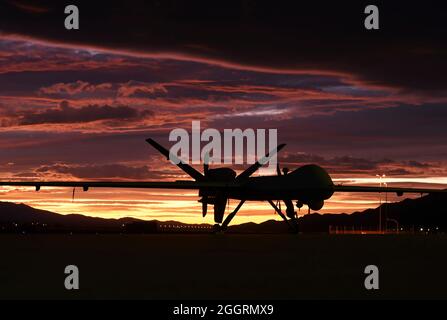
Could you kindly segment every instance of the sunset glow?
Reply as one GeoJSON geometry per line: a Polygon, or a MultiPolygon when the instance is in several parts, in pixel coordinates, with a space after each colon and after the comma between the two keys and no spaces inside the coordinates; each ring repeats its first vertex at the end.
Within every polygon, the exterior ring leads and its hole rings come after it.
{"type": "MultiPolygon", "coordinates": [[[[351,74],[327,69],[289,69],[261,68],[177,53],[116,50],[78,45],[67,45],[35,38],[5,34],[0,37],[0,176],[1,180],[92,180],[169,181],[186,178],[181,171],[164,160],[144,142],[145,138],[154,137],[166,144],[169,131],[174,128],[190,128],[192,120],[199,120],[208,128],[277,128],[280,142],[288,143],[280,158],[281,165],[293,169],[307,163],[317,163],[328,169],[335,183],[371,185],[379,185],[376,174],[386,173],[388,185],[401,186],[447,188],[445,142],[446,96],[417,93],[384,84],[374,85],[351,74]]],[[[2,187],[0,191],[0,200],[27,204],[34,207],[64,214],[76,213],[107,218],[132,217],[151,219],[212,223],[212,213],[202,220],[197,194],[191,191],[135,190],[77,190],[72,202],[72,189],[44,188],[38,193],[31,188],[2,187]]],[[[347,213],[377,206],[379,201],[378,194],[336,194],[320,212],[347,213]]],[[[244,206],[233,223],[258,222],[278,218],[268,204],[254,202],[244,206]]],[[[390,194],[387,201],[396,201],[398,197],[390,194]]]]}

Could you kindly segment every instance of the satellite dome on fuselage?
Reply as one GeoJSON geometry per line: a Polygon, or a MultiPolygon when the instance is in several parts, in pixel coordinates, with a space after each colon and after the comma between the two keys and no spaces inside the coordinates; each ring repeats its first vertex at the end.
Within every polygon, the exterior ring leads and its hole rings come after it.
{"type": "MultiPolygon", "coordinates": [[[[309,164],[298,168],[289,174],[292,177],[304,187],[311,189],[326,189],[330,191],[334,184],[330,176],[326,170],[319,166],[314,164],[309,164]]],[[[329,192],[331,193],[326,194],[324,198],[329,198],[333,192],[329,192]]]]}
{"type": "Polygon", "coordinates": [[[233,181],[236,177],[236,173],[233,169],[224,167],[222,168],[218,168],[210,169],[208,172],[207,176],[211,179],[218,181],[233,181]]]}

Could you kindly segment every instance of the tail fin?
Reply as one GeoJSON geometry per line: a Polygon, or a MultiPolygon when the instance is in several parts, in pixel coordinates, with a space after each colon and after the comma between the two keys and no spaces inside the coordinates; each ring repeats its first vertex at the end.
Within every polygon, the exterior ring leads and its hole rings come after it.
{"type": "MultiPolygon", "coordinates": [[[[204,180],[204,176],[199,172],[189,165],[183,162],[179,159],[178,160],[177,166],[190,176],[197,181],[202,181],[204,180]]],[[[145,140],[153,147],[166,157],[167,161],[168,160],[178,159],[175,155],[170,153],[169,151],[154,140],[150,138],[149,138],[145,140]]]]}

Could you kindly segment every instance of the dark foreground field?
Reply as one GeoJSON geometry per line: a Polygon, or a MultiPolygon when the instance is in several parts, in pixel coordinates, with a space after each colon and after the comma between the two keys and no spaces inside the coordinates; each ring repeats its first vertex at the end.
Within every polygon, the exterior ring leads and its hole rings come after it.
{"type": "Polygon", "coordinates": [[[149,299],[254,299],[373,298],[447,298],[447,236],[367,236],[291,235],[225,235],[22,235],[0,235],[0,298],[126,298],[149,299]],[[78,265],[80,272],[80,291],[67,291],[64,287],[64,267],[70,264],[78,265]],[[370,264],[378,265],[380,272],[380,289],[372,292],[364,288],[364,267],[370,264]]]}

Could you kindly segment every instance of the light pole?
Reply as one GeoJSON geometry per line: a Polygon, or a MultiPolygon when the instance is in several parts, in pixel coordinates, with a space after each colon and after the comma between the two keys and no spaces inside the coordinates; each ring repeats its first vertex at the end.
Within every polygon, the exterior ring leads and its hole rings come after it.
{"type": "MultiPolygon", "coordinates": [[[[386,222],[388,218],[387,217],[387,208],[388,210],[387,201],[387,191],[386,189],[385,192],[385,202],[384,207],[385,223],[385,234],[387,230],[387,224],[386,222]]],[[[383,184],[387,190],[387,184],[386,182],[383,182],[383,184]]],[[[384,177],[386,176],[384,175],[383,175],[384,177]]]]}
{"type": "MultiPolygon", "coordinates": [[[[381,197],[381,192],[379,192],[379,233],[383,232],[382,231],[382,221],[381,204],[382,206],[381,197]]],[[[381,174],[376,174],[376,177],[379,177],[379,187],[382,187],[382,178],[384,178],[386,177],[385,174],[379,175],[381,174]]]]}
{"type": "Polygon", "coordinates": [[[393,222],[396,224],[396,233],[399,234],[399,224],[397,220],[395,219],[388,219],[388,218],[385,220],[393,222]]]}

